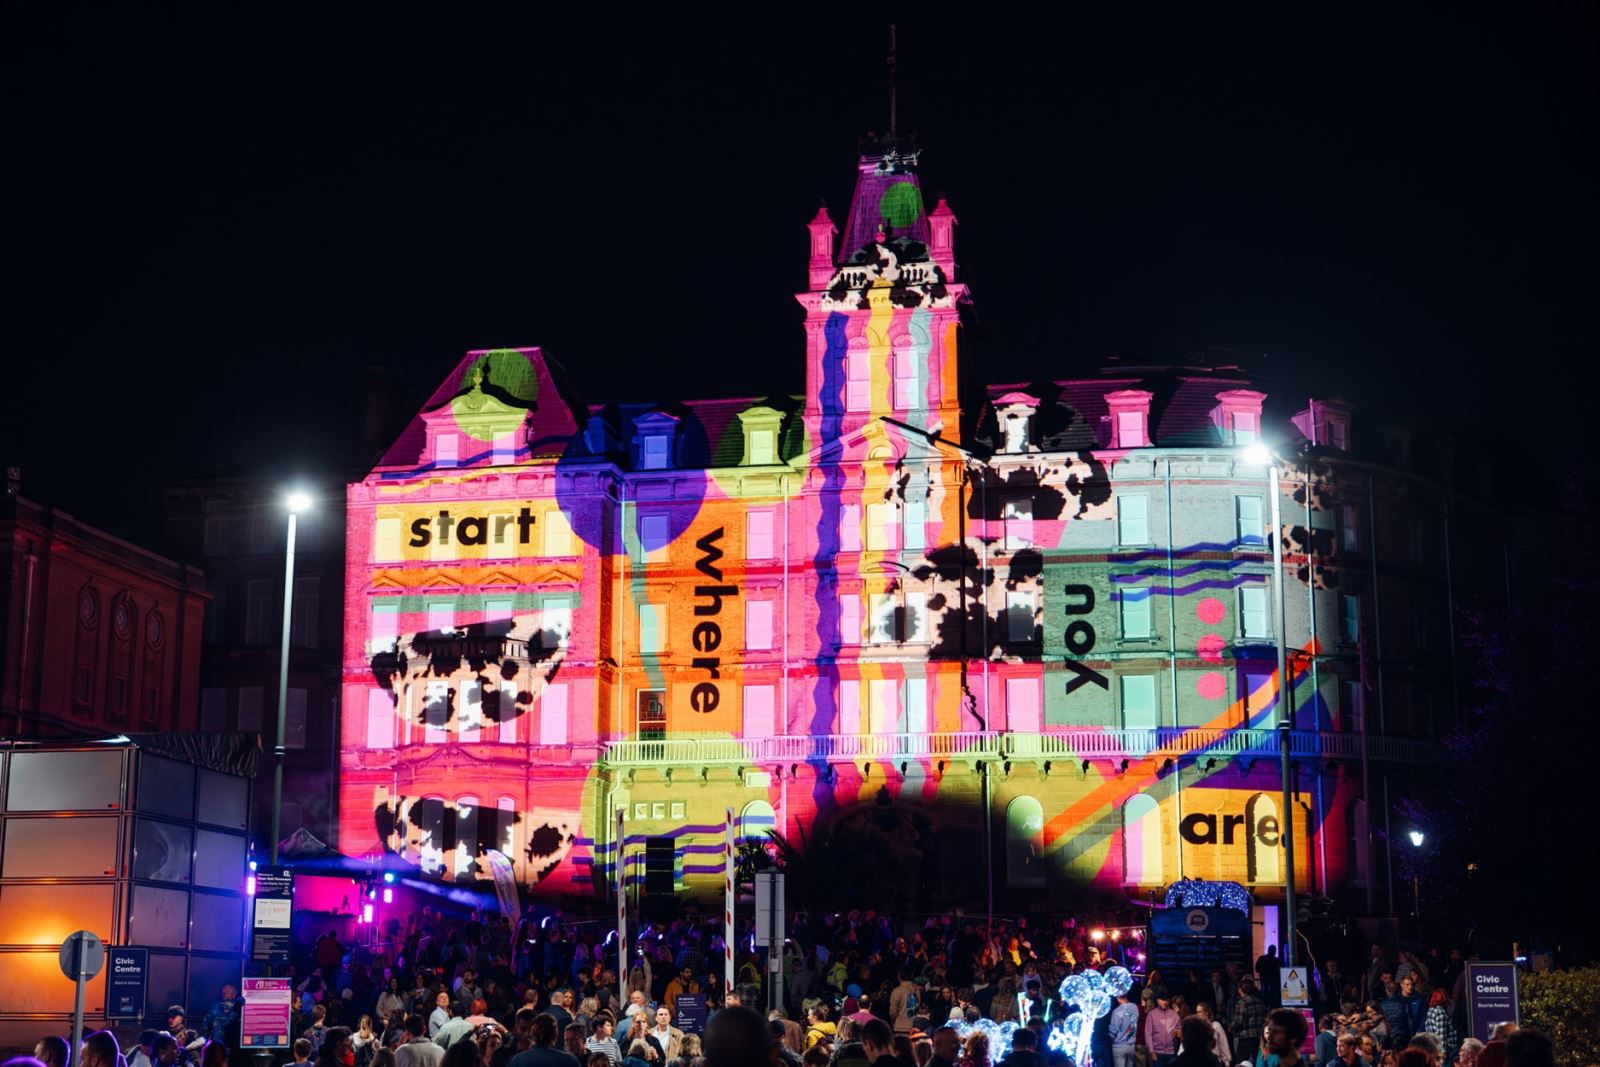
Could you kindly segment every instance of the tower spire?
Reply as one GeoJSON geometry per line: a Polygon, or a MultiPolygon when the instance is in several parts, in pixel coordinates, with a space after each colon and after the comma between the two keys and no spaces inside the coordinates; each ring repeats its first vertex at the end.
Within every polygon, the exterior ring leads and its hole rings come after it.
{"type": "Polygon", "coordinates": [[[889,132],[891,145],[893,144],[896,134],[896,24],[891,22],[889,36],[889,50],[887,58],[887,65],[889,77],[889,132]]]}

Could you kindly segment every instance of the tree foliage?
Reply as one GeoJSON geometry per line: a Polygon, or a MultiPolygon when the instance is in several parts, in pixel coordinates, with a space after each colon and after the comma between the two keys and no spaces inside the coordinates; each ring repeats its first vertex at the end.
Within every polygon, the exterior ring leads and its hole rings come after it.
{"type": "Polygon", "coordinates": [[[1522,1025],[1542,1030],[1554,1041],[1558,1067],[1589,1067],[1600,1062],[1600,1026],[1596,1025],[1600,1009],[1600,966],[1528,974],[1521,977],[1519,984],[1522,1025]]]}

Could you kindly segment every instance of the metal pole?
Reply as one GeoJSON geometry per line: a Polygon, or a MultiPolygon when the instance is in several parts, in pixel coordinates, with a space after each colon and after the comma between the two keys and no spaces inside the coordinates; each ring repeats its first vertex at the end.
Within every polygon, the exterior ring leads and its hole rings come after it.
{"type": "Polygon", "coordinates": [[[732,991],[735,979],[735,944],[737,939],[734,922],[735,918],[735,844],[734,809],[730,806],[725,809],[725,921],[724,928],[725,950],[725,964],[724,1005],[727,994],[732,991]]]}
{"type": "Polygon", "coordinates": [[[628,1005],[627,987],[629,972],[629,962],[624,858],[625,812],[622,804],[618,803],[614,821],[615,826],[613,856],[616,873],[616,904],[618,971],[618,1018],[628,1005]]]}
{"type": "Polygon", "coordinates": [[[1293,726],[1294,687],[1287,671],[1286,632],[1279,476],[1275,461],[1269,467],[1269,491],[1272,523],[1278,689],[1278,725],[1282,795],[1282,820],[1280,836],[1284,849],[1285,871],[1286,940],[1283,953],[1283,966],[1292,967],[1295,955],[1295,878],[1293,836],[1293,799],[1291,785],[1291,733],[1293,726]]]}
{"type": "Polygon", "coordinates": [[[278,865],[285,747],[291,616],[292,612],[295,545],[297,514],[292,508],[288,513],[283,616],[280,649],[280,672],[278,698],[271,821],[270,863],[274,866],[278,865]]]}
{"type": "Polygon", "coordinates": [[[76,1059],[83,1039],[83,1024],[85,1005],[85,988],[87,977],[85,973],[85,964],[87,955],[85,941],[80,937],[75,937],[73,943],[74,947],[75,999],[71,1045],[73,1052],[72,1059],[76,1059]]]}

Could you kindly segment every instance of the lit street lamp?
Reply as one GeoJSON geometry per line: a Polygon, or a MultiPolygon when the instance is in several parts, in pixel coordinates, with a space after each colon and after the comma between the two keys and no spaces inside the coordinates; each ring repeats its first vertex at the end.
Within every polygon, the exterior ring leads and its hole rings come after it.
{"type": "MultiPolygon", "coordinates": [[[[1413,914],[1420,922],[1419,887],[1419,873],[1417,864],[1413,864],[1413,914]]],[[[1408,836],[1413,847],[1420,850],[1423,846],[1425,841],[1425,834],[1422,830],[1412,829],[1408,836]]]]}
{"type": "Polygon", "coordinates": [[[1278,687],[1277,707],[1282,799],[1282,824],[1280,834],[1284,849],[1286,935],[1282,958],[1283,967],[1292,967],[1296,953],[1296,905],[1291,778],[1291,744],[1293,688],[1286,669],[1286,633],[1280,503],[1279,474],[1274,455],[1265,445],[1258,441],[1243,449],[1242,458],[1247,462],[1264,466],[1268,472],[1275,611],[1275,635],[1278,687]]]}
{"type": "Polygon", "coordinates": [[[287,699],[297,515],[313,506],[312,497],[302,489],[289,492],[285,502],[288,514],[287,529],[284,601],[280,651],[280,673],[278,697],[271,823],[270,861],[275,867],[279,859],[279,849],[286,725],[286,705],[287,699]]]}

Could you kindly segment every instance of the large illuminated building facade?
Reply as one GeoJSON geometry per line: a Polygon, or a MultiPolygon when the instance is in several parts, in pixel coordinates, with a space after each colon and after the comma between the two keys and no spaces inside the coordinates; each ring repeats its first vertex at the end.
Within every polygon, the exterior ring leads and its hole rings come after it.
{"type": "Polygon", "coordinates": [[[1394,782],[1438,763],[1434,740],[1454,717],[1452,605],[1500,585],[1500,552],[1477,505],[1451,488],[1455,473],[1398,456],[1353,453],[1360,426],[1340,399],[1293,397],[1229,366],[1110,367],[1087,379],[987,385],[962,357],[967,292],[956,271],[952,209],[925,210],[914,154],[885,143],[864,152],[842,238],[824,209],[812,221],[803,317],[804,393],[796,396],[580,406],[553,361],[535,349],[468,352],[368,478],[349,487],[339,844],[347,854],[394,853],[443,879],[487,879],[489,849],[505,852],[530,895],[594,894],[616,869],[615,812],[625,813],[624,870],[642,881],[649,839],[669,840],[679,888],[708,893],[719,889],[724,809],[736,810],[744,835],[829,831],[876,854],[887,904],[1037,903],[1070,888],[1145,896],[1182,877],[1240,881],[1267,902],[1282,894],[1282,822],[1293,818],[1298,886],[1367,915],[1394,909],[1386,842],[1394,782]],[[1283,812],[1274,727],[1278,709],[1267,470],[1243,451],[1260,438],[1279,451],[1295,802],[1283,812]]]}

